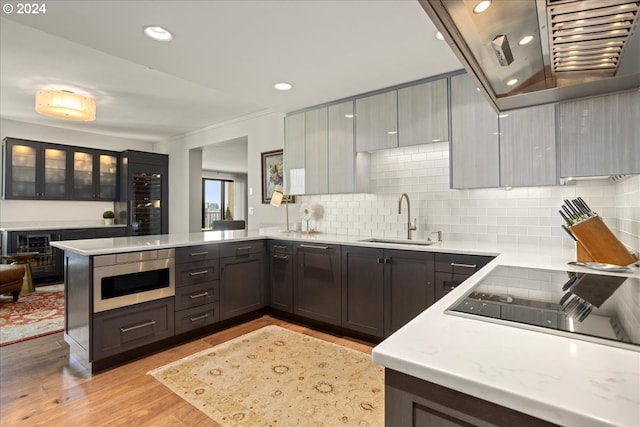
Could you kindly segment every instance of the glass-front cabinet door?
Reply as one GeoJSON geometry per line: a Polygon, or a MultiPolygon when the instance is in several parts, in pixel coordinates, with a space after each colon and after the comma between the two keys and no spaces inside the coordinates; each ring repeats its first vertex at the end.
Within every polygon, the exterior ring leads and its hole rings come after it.
{"type": "Polygon", "coordinates": [[[88,150],[82,151],[75,150],[73,153],[73,194],[72,198],[77,200],[88,199],[95,199],[94,182],[94,153],[88,150]]]}
{"type": "Polygon", "coordinates": [[[5,198],[13,198],[20,199],[25,198],[32,199],[40,196],[40,190],[37,185],[37,181],[38,146],[27,141],[22,142],[8,143],[6,147],[7,165],[11,167],[6,176],[5,198]]]}
{"type": "Polygon", "coordinates": [[[53,148],[48,148],[44,146],[44,169],[43,192],[42,197],[50,199],[63,199],[67,197],[67,151],[63,149],[53,148]]]}
{"type": "Polygon", "coordinates": [[[100,154],[98,158],[99,162],[98,171],[99,171],[98,188],[98,199],[105,200],[115,200],[117,197],[117,187],[118,165],[118,157],[116,153],[111,154],[100,154]]]}

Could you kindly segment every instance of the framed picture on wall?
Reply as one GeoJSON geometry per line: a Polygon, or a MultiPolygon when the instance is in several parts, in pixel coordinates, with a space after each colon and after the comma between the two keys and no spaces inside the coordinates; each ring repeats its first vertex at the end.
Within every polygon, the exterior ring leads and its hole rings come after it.
{"type": "Polygon", "coordinates": [[[277,185],[283,186],[283,150],[281,149],[261,153],[262,187],[262,203],[270,203],[274,191],[277,185]]]}

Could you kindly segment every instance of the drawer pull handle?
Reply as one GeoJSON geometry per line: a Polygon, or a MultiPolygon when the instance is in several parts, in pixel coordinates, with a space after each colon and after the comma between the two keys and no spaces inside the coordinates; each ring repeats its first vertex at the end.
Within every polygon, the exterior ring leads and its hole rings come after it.
{"type": "Polygon", "coordinates": [[[304,248],[315,249],[319,249],[326,250],[330,248],[327,246],[322,246],[312,245],[302,244],[298,247],[304,248]]]}
{"type": "Polygon", "coordinates": [[[201,270],[203,271],[190,272],[189,274],[191,277],[198,276],[206,274],[210,273],[209,272],[209,270],[201,270]]]}
{"type": "Polygon", "coordinates": [[[276,245],[271,246],[275,249],[287,249],[287,246],[277,245],[276,245]]]}
{"type": "Polygon", "coordinates": [[[198,321],[203,320],[209,317],[209,315],[205,313],[206,314],[204,314],[200,316],[195,317],[191,317],[189,318],[191,322],[195,322],[198,321]]]}
{"type": "Polygon", "coordinates": [[[204,298],[202,297],[206,297],[210,294],[208,292],[204,292],[199,294],[194,295],[190,295],[189,298],[193,300],[193,299],[204,298]]]}
{"type": "Polygon", "coordinates": [[[286,260],[288,259],[288,256],[286,255],[273,255],[273,258],[277,259],[286,260]]]}
{"type": "Polygon", "coordinates": [[[205,252],[200,252],[190,253],[190,256],[201,256],[206,255],[210,252],[207,251],[203,251],[205,252]]]}
{"type": "Polygon", "coordinates": [[[451,262],[451,267],[457,267],[470,268],[474,269],[478,266],[475,264],[463,264],[451,262]]]}
{"type": "Polygon", "coordinates": [[[149,326],[156,325],[156,320],[152,320],[141,324],[125,328],[120,327],[121,332],[124,333],[128,332],[142,328],[149,326]]]}
{"type": "Polygon", "coordinates": [[[244,247],[240,247],[236,248],[236,251],[249,250],[251,250],[252,247],[250,246],[246,246],[244,247]]]}

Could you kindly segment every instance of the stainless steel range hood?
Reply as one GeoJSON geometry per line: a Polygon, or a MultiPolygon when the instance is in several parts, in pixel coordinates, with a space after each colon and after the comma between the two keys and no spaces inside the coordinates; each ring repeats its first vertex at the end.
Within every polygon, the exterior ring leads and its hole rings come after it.
{"type": "Polygon", "coordinates": [[[473,9],[481,0],[418,0],[423,8],[469,73],[473,76],[496,110],[501,111],[594,96],[640,88],[640,31],[635,31],[640,13],[640,0],[493,0],[484,12],[476,13],[473,9]],[[521,44],[525,36],[532,36],[530,42],[521,44]]]}

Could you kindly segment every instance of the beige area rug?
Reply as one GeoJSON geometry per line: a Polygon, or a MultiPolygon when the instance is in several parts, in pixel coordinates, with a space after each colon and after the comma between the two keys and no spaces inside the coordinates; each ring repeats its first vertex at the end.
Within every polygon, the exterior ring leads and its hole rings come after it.
{"type": "Polygon", "coordinates": [[[370,355],[279,327],[271,325],[151,371],[148,373],[222,426],[249,426],[253,427],[280,426],[357,426],[384,426],[384,369],[372,362],[370,355]]]}

